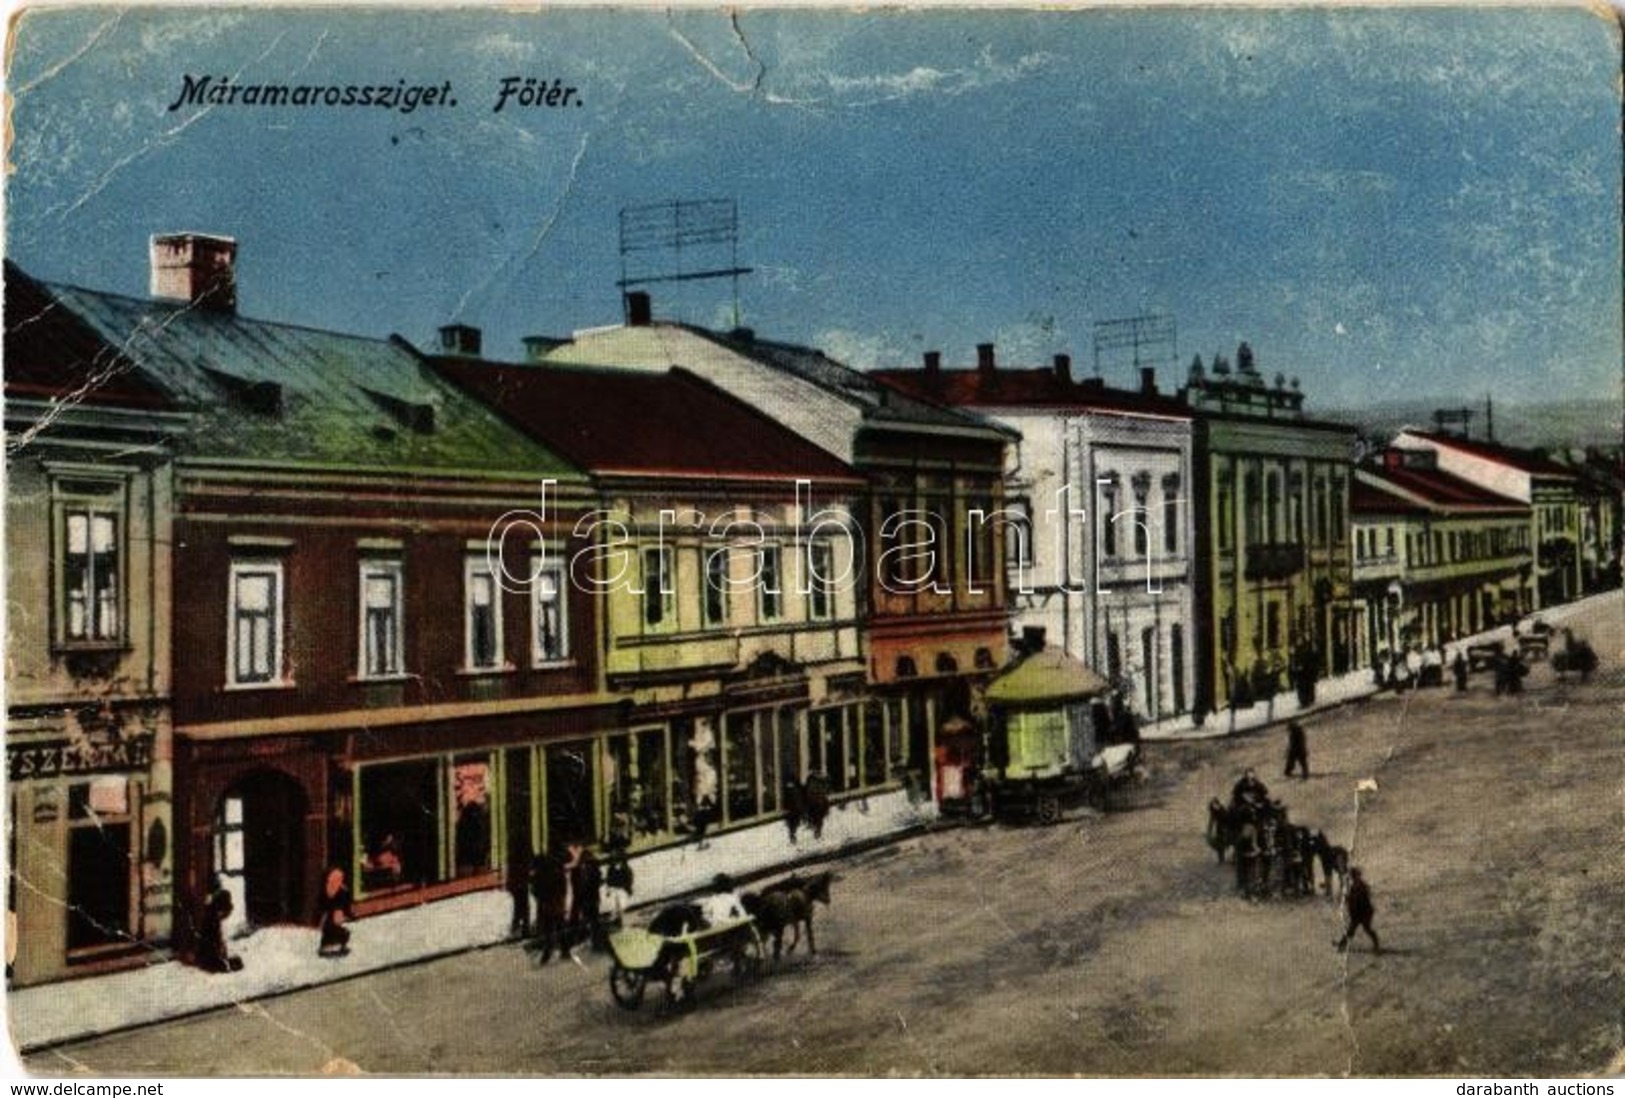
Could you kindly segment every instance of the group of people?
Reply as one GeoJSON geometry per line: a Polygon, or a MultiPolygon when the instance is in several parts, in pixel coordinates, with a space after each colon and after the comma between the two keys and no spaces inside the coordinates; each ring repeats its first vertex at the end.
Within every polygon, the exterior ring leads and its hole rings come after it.
{"type": "MultiPolygon", "coordinates": [[[[230,951],[226,936],[227,924],[236,909],[232,894],[217,874],[211,878],[209,888],[197,910],[197,915],[193,924],[192,961],[199,968],[212,973],[240,972],[244,966],[243,959],[230,951]]],[[[318,957],[341,957],[348,954],[351,934],[348,924],[353,918],[352,895],[343,868],[333,865],[326,872],[318,899],[319,923],[318,957]]]]}
{"type": "Polygon", "coordinates": [[[612,905],[609,921],[617,920],[633,888],[633,873],[621,848],[614,848],[607,869],[581,840],[571,839],[555,852],[541,851],[532,857],[518,856],[511,859],[507,887],[513,902],[512,934],[532,941],[541,962],[550,960],[555,950],[570,958],[583,942],[602,949],[606,924],[603,899],[607,887],[612,905]]]}
{"type": "MultiPolygon", "coordinates": [[[[1287,863],[1296,863],[1301,874],[1300,880],[1309,882],[1312,890],[1313,870],[1309,860],[1316,855],[1324,859],[1334,848],[1326,847],[1323,833],[1311,836],[1306,828],[1292,828],[1287,823],[1286,811],[1280,801],[1271,799],[1267,788],[1250,767],[1232,788],[1231,812],[1252,814],[1265,822],[1250,835],[1251,859],[1238,841],[1236,856],[1238,888],[1254,896],[1257,872],[1256,863],[1263,853],[1259,832],[1286,833],[1289,837],[1279,845],[1287,863]],[[1295,832],[1299,841],[1294,845],[1291,837],[1295,832]]],[[[1374,952],[1381,953],[1380,938],[1372,926],[1375,910],[1370,888],[1360,867],[1350,866],[1343,895],[1343,934],[1332,943],[1340,951],[1346,949],[1356,931],[1362,931],[1370,938],[1374,952]]],[[[1287,773],[1291,775],[1294,761],[1301,761],[1304,778],[1308,775],[1307,752],[1303,729],[1295,722],[1290,722],[1287,773]]],[[[1346,862],[1346,852],[1336,847],[1335,852],[1346,862]]],[[[1283,884],[1291,873],[1282,873],[1283,884]]]]}

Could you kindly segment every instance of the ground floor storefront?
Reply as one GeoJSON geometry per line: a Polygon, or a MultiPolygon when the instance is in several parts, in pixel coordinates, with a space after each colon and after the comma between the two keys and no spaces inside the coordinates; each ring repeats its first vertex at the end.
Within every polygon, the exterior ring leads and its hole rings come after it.
{"type": "Polygon", "coordinates": [[[102,972],[112,968],[142,964],[167,944],[171,931],[171,829],[167,710],[155,704],[111,703],[10,711],[7,724],[8,800],[8,979],[17,986],[102,972]]]}
{"type": "MultiPolygon", "coordinates": [[[[969,725],[970,689],[962,678],[899,684],[871,691],[857,674],[810,688],[808,680],[741,681],[705,698],[621,697],[565,710],[362,728],[353,725],[326,731],[178,730],[176,763],[179,890],[183,912],[198,912],[206,898],[222,888],[232,899],[227,938],[259,926],[316,921],[320,883],[333,866],[344,870],[361,916],[523,881],[535,854],[579,842],[604,857],[625,853],[640,873],[699,849],[761,848],[760,841],[733,836],[770,829],[794,841],[801,826],[813,840],[852,804],[858,813],[836,831],[848,838],[875,837],[933,812],[932,781],[939,725],[949,724],[944,742],[969,725]]],[[[712,873],[739,870],[710,855],[712,873]]]]}

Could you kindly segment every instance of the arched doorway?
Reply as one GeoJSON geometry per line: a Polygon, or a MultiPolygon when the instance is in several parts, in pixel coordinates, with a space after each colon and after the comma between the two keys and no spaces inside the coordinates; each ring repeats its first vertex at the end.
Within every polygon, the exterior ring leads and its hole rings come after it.
{"type": "Polygon", "coordinates": [[[308,799],[299,782],[283,772],[264,768],[243,776],[226,791],[217,806],[214,823],[214,869],[233,896],[238,915],[254,925],[304,921],[305,833],[308,799]]]}

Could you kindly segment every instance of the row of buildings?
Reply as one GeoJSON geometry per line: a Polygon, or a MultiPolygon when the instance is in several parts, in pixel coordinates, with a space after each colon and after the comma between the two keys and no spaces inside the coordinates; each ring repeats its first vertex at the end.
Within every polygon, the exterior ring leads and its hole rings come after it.
{"type": "Polygon", "coordinates": [[[1099,671],[1143,720],[1205,716],[1287,682],[1369,665],[1401,644],[1438,642],[1619,580],[1619,464],[1556,461],[1436,433],[1405,432],[1373,461],[1355,462],[1355,429],[1306,417],[1296,383],[1266,384],[1246,346],[1164,394],[1149,371],[1132,391],[1074,377],[1064,355],[1040,370],[1003,367],[984,346],[974,369],[948,369],[932,354],[918,367],[862,374],[805,347],[655,320],[647,296],[628,295],[625,324],[529,341],[517,362],[492,361],[473,327],[448,325],[433,349],[252,319],[238,313],[233,240],[184,233],[152,240],[152,296],[141,299],[39,281],[8,263],[5,288],[10,971],[21,985],[104,971],[184,949],[198,900],[217,884],[233,893],[240,925],[310,921],[325,867],[349,872],[362,915],[498,886],[535,851],[570,839],[627,849],[645,879],[677,888],[783,857],[782,817],[813,774],[830,787],[845,838],[886,833],[936,813],[979,759],[983,688],[1037,637],[1099,671]]]}

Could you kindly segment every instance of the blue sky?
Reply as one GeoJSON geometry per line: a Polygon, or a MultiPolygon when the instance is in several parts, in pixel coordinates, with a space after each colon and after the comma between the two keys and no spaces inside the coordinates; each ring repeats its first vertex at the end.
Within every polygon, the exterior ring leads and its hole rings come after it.
{"type": "MultiPolygon", "coordinates": [[[[740,207],[743,321],[764,334],[816,344],[857,365],[914,365],[926,348],[969,366],[977,342],[996,341],[1003,362],[1036,365],[1065,350],[1087,369],[1094,322],[1159,309],[1176,317],[1179,364],[1251,341],[1262,371],[1300,376],[1312,409],[1412,397],[1508,402],[1589,397],[1619,402],[1621,364],[1621,180],[1618,29],[1593,10],[1545,8],[842,12],[591,10],[545,12],[96,8],[32,11],[18,22],[8,82],[15,99],[6,253],[40,277],[144,295],[149,233],[190,228],[239,238],[241,306],[249,315],[428,342],[451,319],[484,328],[488,355],[518,357],[521,337],[618,321],[616,214],[623,206],[676,198],[734,198],[740,207]],[[459,106],[411,113],[315,108],[170,107],[187,73],[255,83],[452,82],[459,106]],[[491,111],[501,78],[556,77],[581,90],[579,109],[491,111]]],[[[726,282],[655,288],[657,314],[721,326],[733,322],[726,282]]]]}

